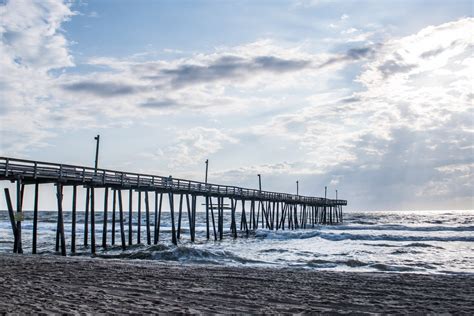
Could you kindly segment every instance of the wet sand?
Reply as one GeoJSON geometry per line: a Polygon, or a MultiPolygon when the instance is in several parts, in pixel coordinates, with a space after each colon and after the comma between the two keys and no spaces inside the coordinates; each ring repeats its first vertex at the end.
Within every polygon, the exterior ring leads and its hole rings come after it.
{"type": "Polygon", "coordinates": [[[22,313],[134,313],[138,314],[156,312],[215,313],[307,313],[311,312],[366,313],[458,313],[474,314],[474,275],[433,275],[378,273],[348,273],[285,269],[220,267],[216,266],[167,264],[150,261],[126,261],[71,257],[19,255],[1,254],[0,259],[0,312],[22,313]]]}

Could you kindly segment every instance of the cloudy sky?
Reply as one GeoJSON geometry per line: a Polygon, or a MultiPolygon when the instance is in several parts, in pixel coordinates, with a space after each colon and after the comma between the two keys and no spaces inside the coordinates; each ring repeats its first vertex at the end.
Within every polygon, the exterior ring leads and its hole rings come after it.
{"type": "Polygon", "coordinates": [[[94,159],[94,135],[101,134],[100,167],[203,180],[205,158],[210,160],[210,182],[258,187],[257,173],[261,173],[264,190],[293,192],[299,179],[301,194],[322,196],[326,184],[332,197],[336,188],[348,201],[350,210],[407,209],[474,209],[474,115],[473,111],[474,35],[473,1],[368,1],[306,0],[270,1],[109,1],[0,0],[0,154],[6,156],[93,166],[94,159]]]}

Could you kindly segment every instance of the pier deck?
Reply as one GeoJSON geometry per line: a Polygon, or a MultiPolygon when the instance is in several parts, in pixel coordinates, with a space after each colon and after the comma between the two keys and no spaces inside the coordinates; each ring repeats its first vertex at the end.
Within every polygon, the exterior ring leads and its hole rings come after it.
{"type": "Polygon", "coordinates": [[[58,223],[56,243],[56,251],[61,244],[61,254],[66,255],[63,216],[63,186],[72,186],[72,221],[71,252],[75,252],[76,237],[75,239],[77,191],[78,185],[86,188],[84,244],[88,246],[89,218],[90,211],[90,227],[91,253],[96,252],[94,216],[95,212],[95,188],[104,188],[102,247],[107,248],[107,236],[109,189],[113,191],[113,207],[112,226],[114,230],[117,219],[120,225],[122,248],[126,248],[122,191],[126,190],[129,194],[129,212],[128,245],[133,244],[132,218],[133,206],[133,196],[138,194],[138,229],[136,233],[137,243],[141,243],[140,235],[141,229],[142,195],[144,195],[146,236],[147,244],[151,244],[151,230],[150,226],[154,226],[154,245],[158,242],[163,201],[167,198],[172,224],[172,242],[176,245],[181,236],[183,205],[187,210],[187,217],[191,241],[195,241],[196,212],[197,198],[203,198],[206,209],[206,237],[210,240],[211,226],[215,240],[222,239],[224,230],[224,216],[231,216],[230,232],[233,237],[237,239],[237,212],[240,216],[240,231],[248,232],[257,228],[276,229],[297,229],[313,227],[318,224],[335,224],[343,221],[342,206],[348,205],[346,200],[307,196],[207,183],[183,179],[81,166],[35,161],[4,157],[0,157],[0,181],[16,182],[16,210],[15,212],[9,190],[5,187],[5,195],[14,237],[14,252],[22,252],[21,238],[22,206],[25,185],[35,185],[33,229],[33,247],[32,252],[36,254],[36,239],[39,184],[54,183],[57,189],[56,197],[58,204],[58,223]],[[150,219],[150,202],[149,193],[154,193],[154,224],[150,219]],[[179,196],[179,205],[178,218],[175,217],[175,196],[179,196]],[[117,204],[119,213],[118,220],[115,215],[117,204]],[[217,224],[213,211],[217,212],[217,224]]]}

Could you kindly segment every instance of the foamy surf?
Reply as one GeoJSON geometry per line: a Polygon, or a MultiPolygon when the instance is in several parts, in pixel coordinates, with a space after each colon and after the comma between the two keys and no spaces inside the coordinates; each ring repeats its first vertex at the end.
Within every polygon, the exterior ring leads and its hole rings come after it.
{"type": "MultiPolygon", "coordinates": [[[[163,213],[159,245],[146,245],[144,225],[142,225],[142,244],[129,247],[126,251],[122,251],[119,242],[120,235],[117,230],[115,247],[110,245],[110,226],[109,230],[108,249],[97,248],[97,257],[126,260],[151,260],[165,262],[238,266],[299,267],[305,269],[366,272],[457,273],[474,273],[474,211],[441,212],[386,212],[346,213],[344,225],[326,226],[317,226],[312,229],[290,231],[286,230],[273,231],[261,228],[247,236],[244,232],[239,232],[240,237],[235,240],[227,233],[223,241],[214,241],[211,226],[211,240],[206,242],[206,229],[204,224],[196,227],[196,243],[190,243],[188,230],[185,223],[181,233],[182,238],[176,247],[171,242],[169,213],[163,213]]],[[[57,212],[40,212],[38,246],[40,254],[48,255],[55,254],[54,246],[57,212]]],[[[1,219],[0,230],[0,252],[11,252],[13,241],[6,212],[0,212],[1,219]]],[[[31,213],[27,211],[24,226],[24,248],[27,253],[31,246],[31,229],[30,225],[31,213]]],[[[82,213],[78,214],[77,235],[80,244],[82,240],[82,213]]],[[[90,256],[90,248],[77,246],[77,256],[90,256]]],[[[65,229],[70,232],[70,213],[65,213],[65,229]]],[[[198,214],[198,223],[205,223],[203,212],[198,214]]],[[[96,216],[96,227],[101,227],[101,216],[96,216]]],[[[101,246],[101,234],[97,234],[97,245],[101,246]]],[[[230,227],[230,222],[225,221],[225,227],[230,227]]],[[[137,229],[135,216],[133,230],[137,229]]]]}

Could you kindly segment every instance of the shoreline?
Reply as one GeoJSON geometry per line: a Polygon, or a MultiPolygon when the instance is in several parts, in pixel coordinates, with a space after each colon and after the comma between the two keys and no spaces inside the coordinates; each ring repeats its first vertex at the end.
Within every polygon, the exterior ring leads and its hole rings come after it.
{"type": "Polygon", "coordinates": [[[474,314],[474,274],[451,275],[431,274],[335,272],[306,270],[200,265],[185,265],[143,260],[124,260],[76,257],[0,254],[0,313],[43,313],[140,313],[163,312],[206,313],[299,313],[303,312],[370,313],[465,313],[474,314]]]}

